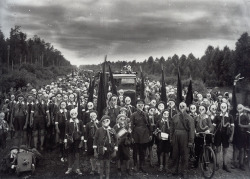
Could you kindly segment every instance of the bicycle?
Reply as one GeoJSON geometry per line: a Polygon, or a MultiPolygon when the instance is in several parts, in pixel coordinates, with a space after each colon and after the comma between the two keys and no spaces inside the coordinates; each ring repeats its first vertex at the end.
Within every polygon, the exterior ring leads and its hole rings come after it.
{"type": "Polygon", "coordinates": [[[211,143],[207,143],[206,138],[207,135],[211,135],[213,142],[214,134],[212,133],[199,132],[198,134],[203,136],[204,140],[204,141],[201,154],[200,155],[199,165],[201,170],[202,176],[205,178],[212,178],[214,175],[216,168],[216,159],[214,151],[211,146],[211,143]]]}

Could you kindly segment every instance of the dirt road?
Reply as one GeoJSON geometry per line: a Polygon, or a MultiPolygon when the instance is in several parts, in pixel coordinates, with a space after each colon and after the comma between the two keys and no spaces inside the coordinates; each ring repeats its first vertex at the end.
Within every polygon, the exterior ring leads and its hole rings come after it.
{"type": "MultiPolygon", "coordinates": [[[[74,173],[68,176],[64,174],[67,169],[67,163],[62,163],[59,158],[59,149],[55,149],[54,151],[50,152],[46,151],[42,152],[43,158],[36,167],[35,174],[31,175],[30,173],[23,173],[19,178],[23,178],[27,179],[28,178],[61,178],[59,179],[68,178],[99,178],[98,175],[93,176],[89,174],[90,170],[90,166],[89,159],[82,152],[80,159],[81,166],[80,168],[83,173],[83,177],[80,177],[75,174],[74,173]]],[[[158,172],[157,159],[155,149],[154,150],[154,167],[150,166],[149,162],[146,162],[146,168],[147,174],[141,173],[136,173],[132,176],[125,176],[125,168],[122,168],[122,172],[123,176],[119,178],[142,179],[153,178],[159,178],[159,179],[167,177],[163,172],[158,172]]],[[[250,177],[250,171],[242,171],[238,169],[232,169],[232,173],[228,173],[221,169],[215,172],[214,178],[221,178],[232,179],[230,178],[249,179],[250,177]]],[[[199,169],[190,169],[188,172],[190,178],[194,179],[198,178],[202,178],[199,169]]],[[[118,178],[117,172],[115,164],[111,164],[111,178],[118,178]]],[[[0,178],[17,178],[16,174],[5,174],[1,173],[0,178]]],[[[0,159],[2,159],[9,151],[5,150],[0,153],[0,159]]],[[[230,147],[229,161],[231,159],[232,153],[232,147],[230,147]]],[[[11,141],[8,141],[8,149],[11,145],[11,141]]],[[[170,178],[181,178],[179,177],[169,177],[170,178]]]]}

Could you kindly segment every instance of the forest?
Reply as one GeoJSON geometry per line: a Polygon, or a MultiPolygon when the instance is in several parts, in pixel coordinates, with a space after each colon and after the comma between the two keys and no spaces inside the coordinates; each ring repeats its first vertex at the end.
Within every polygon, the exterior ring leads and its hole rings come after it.
{"type": "MultiPolygon", "coordinates": [[[[233,85],[233,81],[235,76],[240,73],[244,80],[243,84],[249,84],[250,78],[250,37],[247,33],[243,33],[236,42],[234,50],[226,46],[222,50],[218,47],[208,46],[201,58],[197,58],[191,53],[187,56],[174,54],[173,56],[167,57],[154,58],[151,56],[143,61],[142,62],[136,59],[132,61],[123,60],[111,61],[106,61],[111,67],[113,72],[119,71],[123,66],[128,65],[132,66],[133,71],[140,72],[140,66],[145,73],[147,79],[161,81],[161,70],[163,66],[165,77],[165,82],[168,84],[176,84],[177,79],[178,67],[184,85],[188,86],[189,79],[192,78],[194,82],[207,87],[229,87],[233,85]]],[[[0,28],[0,72],[1,76],[0,81],[0,90],[5,91],[12,87],[16,87],[16,88],[24,86],[28,83],[32,83],[36,87],[42,86],[52,80],[59,76],[65,75],[70,73],[74,67],[70,63],[70,61],[66,60],[62,53],[54,47],[51,43],[47,42],[36,35],[31,38],[27,39],[27,34],[22,31],[20,26],[16,26],[10,29],[10,37],[5,38],[0,28]]],[[[100,71],[102,63],[97,65],[81,65],[80,69],[100,71]]]]}
{"type": "Polygon", "coordinates": [[[0,90],[4,92],[4,91],[8,91],[11,87],[17,88],[26,86],[29,82],[34,87],[40,87],[50,82],[57,77],[65,75],[71,73],[73,67],[68,60],[66,60],[60,51],[55,48],[51,43],[45,41],[36,35],[31,38],[27,39],[27,34],[22,31],[20,26],[16,26],[10,29],[10,34],[9,38],[5,38],[0,28],[0,72],[1,76],[0,81],[0,90]]]}
{"type": "MultiPolygon", "coordinates": [[[[177,80],[178,66],[182,78],[188,86],[188,79],[192,78],[195,81],[202,83],[208,87],[228,87],[233,85],[234,78],[237,74],[241,73],[244,78],[244,83],[248,83],[250,80],[250,37],[247,33],[243,33],[240,37],[236,43],[236,48],[233,50],[226,46],[222,50],[218,47],[214,47],[209,45],[201,58],[195,57],[191,52],[188,56],[184,55],[180,55],[175,54],[171,57],[165,57],[155,58],[155,59],[151,56],[147,59],[142,62],[135,60],[129,62],[125,61],[106,61],[111,67],[114,72],[119,72],[122,67],[126,65],[131,65],[134,71],[139,72],[141,67],[144,72],[146,72],[147,77],[152,80],[161,80],[161,70],[163,65],[165,76],[165,82],[168,84],[176,84],[177,80]]],[[[101,70],[101,64],[97,65],[83,65],[79,68],[97,71],[101,70]]]]}

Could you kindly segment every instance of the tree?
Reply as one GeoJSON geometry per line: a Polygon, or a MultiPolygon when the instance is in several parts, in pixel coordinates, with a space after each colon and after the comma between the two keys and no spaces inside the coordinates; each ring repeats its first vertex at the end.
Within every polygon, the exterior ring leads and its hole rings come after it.
{"type": "Polygon", "coordinates": [[[245,77],[247,80],[248,82],[250,79],[250,70],[249,72],[250,66],[250,38],[248,34],[249,33],[243,33],[236,43],[235,58],[235,62],[237,65],[235,71],[236,69],[236,74],[241,73],[241,75],[245,77]]]}

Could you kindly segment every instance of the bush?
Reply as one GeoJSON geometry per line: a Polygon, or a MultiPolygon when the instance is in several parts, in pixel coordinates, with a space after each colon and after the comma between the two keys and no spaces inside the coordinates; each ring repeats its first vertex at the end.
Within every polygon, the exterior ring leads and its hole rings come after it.
{"type": "Polygon", "coordinates": [[[70,73],[71,73],[72,68],[71,66],[51,67],[42,68],[40,65],[30,64],[23,64],[20,68],[18,65],[14,66],[13,72],[10,68],[9,72],[6,67],[1,67],[2,71],[2,74],[0,80],[0,85],[1,83],[0,89],[3,91],[8,91],[12,87],[16,88],[23,87],[27,85],[27,83],[31,83],[33,86],[37,88],[49,84],[59,76],[64,76],[70,73]]]}

